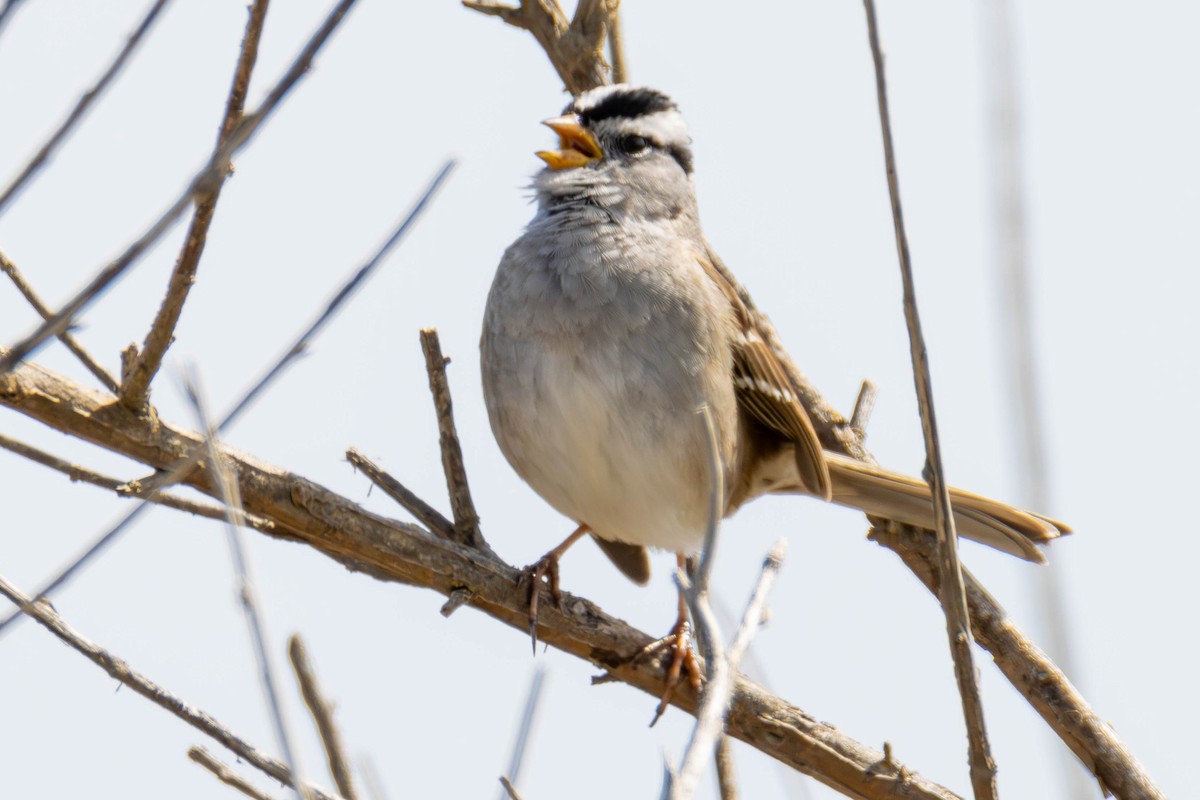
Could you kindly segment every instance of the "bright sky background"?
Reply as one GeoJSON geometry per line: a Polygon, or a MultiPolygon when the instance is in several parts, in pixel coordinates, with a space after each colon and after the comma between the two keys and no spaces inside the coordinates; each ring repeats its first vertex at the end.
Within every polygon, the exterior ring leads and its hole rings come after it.
{"type": "MultiPolygon", "coordinates": [[[[243,156],[220,201],[204,261],[153,399],[167,421],[190,424],[174,375],[193,362],[219,410],[305,325],[334,287],[373,250],[447,154],[462,162],[442,196],[366,291],[227,437],[231,445],[318,481],[382,513],[405,516],[342,460],[348,445],[361,449],[435,505],[447,508],[417,329],[440,328],[473,490],[490,543],[511,563],[528,564],[570,530],[507,466],[488,429],[477,373],[478,324],[496,260],[531,215],[526,185],[551,134],[537,124],[565,104],[556,76],[529,35],[447,3],[360,2],[307,78],[243,156]]],[[[1196,492],[1199,297],[1200,115],[1196,90],[1200,6],[1179,2],[1015,3],[1038,354],[1051,462],[1053,508],[1078,531],[1049,552],[1066,590],[1080,688],[1171,797],[1190,792],[1197,699],[1194,574],[1200,551],[1188,498],[1196,492]]],[[[863,377],[881,387],[868,444],[883,464],[918,472],[923,456],[902,313],[862,5],[851,0],[747,6],[626,0],[624,14],[631,77],[672,93],[692,125],[702,214],[711,241],[777,324],[792,354],[831,401],[848,412],[863,377]]],[[[664,752],[678,759],[691,721],[677,710],[647,730],[655,700],[621,685],[589,686],[595,668],[554,651],[531,658],[527,638],[468,609],[443,620],[440,596],[351,573],[311,549],[247,534],[278,664],[288,633],[302,631],[352,753],[372,761],[390,797],[494,797],[533,669],[543,663],[551,673],[520,785],[526,797],[658,797],[664,752]]],[[[898,758],[930,779],[968,793],[964,734],[939,607],[892,554],[864,540],[862,515],[803,498],[752,503],[723,527],[716,579],[724,601],[739,608],[770,542],[786,535],[790,552],[754,653],[779,695],[873,747],[891,740],[898,758]]],[[[949,476],[953,484],[1006,498],[1016,493],[990,196],[981,4],[883,1],[880,9],[903,194],[949,476]]],[[[155,218],[211,150],[246,17],[243,0],[176,0],[121,79],[27,192],[0,219],[0,245],[51,304],[61,302],[155,218]]],[[[219,524],[157,509],[53,600],[72,625],[266,750],[275,752],[219,524]]],[[[27,621],[0,642],[0,797],[233,797],[184,757],[200,735],[113,681],[27,621]]],[[[114,54],[149,2],[27,0],[0,37],[0,182],[9,180],[114,54]]],[[[0,572],[28,590],[130,507],[128,503],[0,451],[0,572]]],[[[1003,797],[1065,797],[1056,763],[1065,750],[980,652],[984,697],[1003,797]]],[[[80,339],[115,372],[120,348],[144,336],[184,233],[180,225],[81,321],[80,339]]],[[[665,633],[675,611],[665,554],[648,589],[628,585],[589,544],[563,560],[563,585],[649,632],[665,633]]],[[[279,76],[331,3],[275,1],[269,13],[251,103],[279,76]]],[[[962,558],[1034,638],[1043,641],[1032,566],[968,544],[962,558]]],[[[0,411],[0,431],[127,479],[147,469],[64,438],[13,412],[0,411]]],[[[744,796],[829,798],[823,786],[786,781],[770,759],[737,747],[744,796]]],[[[306,774],[329,786],[306,714],[286,675],[287,705],[306,774]]],[[[34,324],[34,314],[8,285],[0,286],[0,342],[11,343],[34,324]]],[[[37,359],[92,386],[91,378],[56,344],[37,359]]]]}

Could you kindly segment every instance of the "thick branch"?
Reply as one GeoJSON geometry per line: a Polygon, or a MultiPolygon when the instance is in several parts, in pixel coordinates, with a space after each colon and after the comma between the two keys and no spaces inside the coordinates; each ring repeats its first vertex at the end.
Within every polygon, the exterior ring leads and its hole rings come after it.
{"type": "MultiPolygon", "coordinates": [[[[144,411],[148,402],[150,385],[160,366],[166,351],[174,340],[174,331],[195,276],[206,242],[207,234],[227,173],[213,183],[206,192],[196,198],[196,205],[183,248],[172,273],[166,295],[147,335],[140,353],[131,345],[123,372],[120,393],[121,401],[132,410],[144,411]]],[[[216,151],[225,146],[243,118],[244,103],[257,54],[269,0],[255,0],[249,10],[249,16],[218,136],[216,151]]]]}
{"type": "MultiPolygon", "coordinates": [[[[963,574],[972,627],[977,642],[990,653],[1000,670],[1024,695],[1052,729],[1099,780],[1102,790],[1124,800],[1161,800],[1164,796],[1144,769],[1108,724],[1101,719],[1053,662],[1021,632],[1002,606],[982,587],[969,571],[964,570],[963,574]]],[[[938,589],[936,542],[928,532],[879,521],[870,536],[878,543],[893,550],[936,597],[938,589]]]]}
{"type": "MultiPolygon", "coordinates": [[[[447,596],[464,589],[470,592],[470,605],[524,633],[528,631],[528,596],[520,587],[521,572],[474,549],[441,539],[421,528],[375,516],[321,486],[243,454],[226,451],[248,511],[276,522],[275,536],[304,542],[347,566],[382,579],[430,588],[447,596]]],[[[955,794],[912,773],[892,770],[879,774],[882,753],[858,743],[744,679],[738,679],[728,720],[728,733],[849,796],[870,799],[905,793],[906,797],[947,800],[955,794]]],[[[161,469],[190,452],[199,439],[164,423],[152,424],[112,400],[29,363],[0,378],[0,403],[68,434],[161,469]]],[[[562,610],[551,605],[541,611],[539,638],[550,645],[596,664],[617,679],[658,698],[662,690],[663,667],[652,660],[628,661],[652,641],[651,637],[612,617],[585,599],[565,594],[562,610]]],[[[184,481],[212,497],[219,493],[212,475],[200,467],[184,481]]],[[[673,705],[694,714],[697,697],[685,686],[675,692],[673,705]]]]}

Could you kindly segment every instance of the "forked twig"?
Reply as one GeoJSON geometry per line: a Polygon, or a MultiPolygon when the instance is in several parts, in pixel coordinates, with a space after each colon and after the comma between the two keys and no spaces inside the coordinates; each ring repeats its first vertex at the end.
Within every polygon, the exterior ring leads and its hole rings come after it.
{"type": "Polygon", "coordinates": [[[188,758],[211,773],[221,782],[237,790],[242,794],[255,800],[273,800],[270,796],[262,792],[232,771],[230,767],[214,757],[204,747],[194,746],[188,750],[188,758]]]}
{"type": "MultiPolygon", "coordinates": [[[[124,46],[98,80],[83,93],[72,109],[39,150],[0,194],[0,216],[9,203],[41,168],[84,116],[94,101],[98,99],[117,75],[159,16],[170,0],[156,0],[139,24],[129,36],[124,46]]],[[[11,0],[0,13],[6,16],[15,4],[11,0]]]]}
{"type": "Polygon", "coordinates": [[[184,212],[194,197],[207,192],[215,182],[223,180],[233,155],[249,142],[260,128],[272,115],[299,80],[308,72],[314,58],[357,0],[340,0],[304,46],[285,74],[253,113],[246,115],[228,140],[191,179],[187,187],[150,227],[119,256],[100,271],[57,312],[0,357],[0,375],[9,371],[49,337],[67,329],[76,315],[87,307],[133,265],[184,212]]]}
{"type": "MultiPolygon", "coordinates": [[[[286,765],[249,744],[204,712],[200,711],[130,667],[128,663],[76,632],[46,602],[34,601],[0,575],[0,592],[58,638],[97,665],[115,679],[213,739],[274,779],[290,786],[295,786],[292,775],[286,765]]],[[[319,800],[338,800],[337,796],[306,783],[304,790],[319,800]]]]}
{"type": "Polygon", "coordinates": [[[479,518],[473,503],[466,474],[462,451],[453,416],[453,406],[445,368],[450,359],[443,356],[436,328],[426,328],[419,333],[438,422],[443,469],[455,522],[454,527],[456,541],[478,548],[487,547],[479,528],[479,518]]]}
{"type": "MultiPolygon", "coordinates": [[[[124,352],[120,400],[130,410],[143,411],[148,403],[150,386],[174,337],[174,332],[197,270],[221,190],[229,173],[218,178],[205,193],[196,198],[195,208],[182,250],[171,275],[166,295],[139,352],[134,344],[124,352]]],[[[229,140],[243,118],[244,105],[268,6],[268,0],[255,0],[251,6],[215,149],[219,151],[229,140]]]]}
{"type": "Polygon", "coordinates": [[[968,734],[970,774],[976,800],[996,800],[996,764],[991,754],[971,646],[970,622],[957,546],[957,538],[943,466],[934,408],[927,352],[918,313],[908,244],[899,193],[883,62],[873,0],[864,0],[871,51],[873,56],[878,106],[896,242],[903,287],[903,307],[910,340],[910,351],[926,451],[925,478],[931,488],[937,532],[940,586],[939,595],[946,619],[947,632],[968,734]]]}
{"type": "Polygon", "coordinates": [[[289,657],[303,697],[313,719],[326,756],[327,763],[336,787],[345,800],[357,800],[358,796],[339,731],[333,719],[333,707],[324,697],[319,686],[303,640],[297,633],[289,639],[289,657]]]}
{"type": "MultiPolygon", "coordinates": [[[[111,392],[115,394],[119,391],[119,385],[115,378],[90,355],[69,330],[62,330],[57,335],[59,339],[102,384],[111,392]]],[[[44,303],[27,281],[16,265],[0,250],[0,271],[7,273],[18,290],[43,319],[49,319],[53,313],[44,303]]]]}

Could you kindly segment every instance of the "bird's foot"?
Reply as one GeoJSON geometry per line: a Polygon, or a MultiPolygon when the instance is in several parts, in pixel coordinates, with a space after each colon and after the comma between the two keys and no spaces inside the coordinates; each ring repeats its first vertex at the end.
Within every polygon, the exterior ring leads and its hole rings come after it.
{"type": "Polygon", "coordinates": [[[689,620],[684,612],[676,621],[670,632],[664,637],[649,644],[637,653],[630,661],[635,661],[666,648],[670,649],[671,656],[666,671],[664,690],[650,725],[652,728],[662,716],[669,705],[675,689],[681,679],[685,677],[693,690],[698,692],[701,687],[703,675],[699,660],[693,647],[689,620]]]}
{"type": "Polygon", "coordinates": [[[560,544],[536,562],[523,570],[521,580],[529,580],[529,626],[533,650],[536,656],[537,638],[537,625],[540,590],[544,582],[548,584],[551,596],[557,609],[562,610],[562,596],[559,586],[559,559],[571,545],[587,533],[589,529],[586,525],[581,525],[560,544]]]}

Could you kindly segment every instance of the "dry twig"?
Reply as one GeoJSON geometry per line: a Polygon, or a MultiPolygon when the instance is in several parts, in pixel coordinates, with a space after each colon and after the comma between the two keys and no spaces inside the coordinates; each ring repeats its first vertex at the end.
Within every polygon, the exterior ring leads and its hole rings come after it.
{"type": "MultiPolygon", "coordinates": [[[[62,641],[99,666],[112,677],[213,739],[274,779],[290,786],[295,786],[291,773],[284,764],[251,745],[223,726],[207,714],[195,708],[133,669],[123,660],[76,632],[47,603],[31,600],[0,575],[0,592],[62,641]]],[[[319,800],[338,800],[335,795],[308,784],[304,790],[319,800]]]]}
{"type": "Polygon", "coordinates": [[[546,54],[569,92],[574,96],[608,82],[608,67],[603,57],[604,41],[610,17],[616,14],[620,0],[579,0],[573,18],[568,22],[558,0],[521,0],[518,7],[504,6],[492,0],[463,0],[463,5],[473,10],[502,19],[506,23],[530,32],[546,54]]]}
{"type": "Polygon", "coordinates": [[[873,0],[864,0],[874,67],[888,186],[903,287],[903,305],[910,341],[910,350],[926,450],[926,464],[923,474],[931,489],[937,531],[940,584],[939,596],[944,610],[948,637],[968,734],[970,773],[975,800],[996,800],[996,765],[991,754],[971,646],[970,623],[957,547],[957,539],[940,449],[926,347],[917,308],[912,270],[899,193],[883,62],[873,0]]]}
{"type": "MultiPolygon", "coordinates": [[[[84,116],[94,101],[98,99],[117,75],[159,16],[170,0],[156,0],[137,27],[129,36],[125,45],[98,80],[83,94],[59,126],[27,164],[0,194],[0,216],[9,203],[41,168],[84,116]]],[[[0,13],[0,27],[15,3],[11,0],[0,13]]]]}
{"type": "Polygon", "coordinates": [[[445,368],[450,359],[443,356],[436,328],[427,328],[420,331],[420,338],[439,427],[442,462],[454,519],[454,539],[461,543],[480,548],[487,546],[479,528],[479,518],[473,503],[466,474],[461,447],[453,415],[453,407],[445,368]]]}
{"type": "Polygon", "coordinates": [[[521,795],[507,776],[501,776],[499,780],[507,797],[511,800],[523,800],[521,795]]]}
{"type": "Polygon", "coordinates": [[[253,113],[246,115],[227,141],[192,178],[184,191],[159,217],[142,236],[129,245],[123,253],[99,272],[57,312],[0,357],[0,374],[8,372],[50,336],[55,336],[68,327],[75,316],[89,305],[135,263],[182,214],[194,198],[209,191],[213,184],[221,181],[227,173],[232,156],[251,140],[263,123],[267,121],[296,84],[308,72],[314,58],[357,0],[340,0],[304,46],[285,74],[253,113]]]}
{"type": "MultiPolygon", "coordinates": [[[[170,278],[166,295],[139,352],[136,346],[131,344],[123,354],[122,384],[120,388],[120,401],[132,410],[144,411],[148,405],[150,385],[160,366],[166,351],[174,339],[174,331],[195,276],[205,246],[207,234],[228,171],[212,183],[206,192],[196,197],[194,212],[183,247],[170,278]]],[[[222,121],[215,150],[219,152],[225,146],[243,119],[244,104],[268,7],[268,0],[255,0],[249,9],[249,15],[222,121]]]]}
{"type": "MultiPolygon", "coordinates": [[[[64,329],[57,334],[58,338],[107,389],[115,394],[120,388],[115,378],[96,361],[78,341],[70,331],[64,329]]],[[[53,313],[43,302],[24,277],[16,265],[0,250],[0,271],[7,273],[18,290],[43,319],[49,319],[53,313]]]]}
{"type": "Polygon", "coordinates": [[[534,672],[521,717],[514,737],[513,748],[507,773],[500,778],[510,796],[516,791],[514,787],[519,780],[521,770],[530,735],[536,718],[546,675],[545,665],[539,665],[534,672]]]}
{"type": "Polygon", "coordinates": [[[223,783],[235,789],[253,800],[273,800],[270,796],[262,792],[232,771],[229,766],[214,757],[204,748],[195,745],[188,750],[188,758],[207,770],[223,783]]]}
{"type": "Polygon", "coordinates": [[[715,753],[715,763],[720,800],[737,800],[738,796],[736,776],[732,751],[732,743],[728,735],[722,735],[717,743],[715,753]]]}
{"type": "MultiPolygon", "coordinates": [[[[184,378],[184,390],[196,417],[197,426],[203,433],[203,443],[208,456],[208,468],[213,474],[218,493],[226,511],[227,537],[237,588],[237,594],[245,616],[259,670],[260,680],[270,716],[281,752],[291,774],[300,776],[276,683],[273,662],[267,645],[262,612],[255,585],[251,577],[249,561],[242,542],[239,527],[243,509],[238,485],[229,468],[218,441],[216,429],[208,413],[205,400],[200,390],[197,376],[193,372],[184,378]]],[[[297,800],[305,800],[302,791],[297,787],[297,800]]]]}
{"type": "Polygon", "coordinates": [[[355,468],[361,470],[373,484],[381,489],[433,532],[449,540],[456,541],[454,524],[448,520],[444,516],[368,458],[355,449],[346,450],[346,458],[355,468]]]}
{"type": "Polygon", "coordinates": [[[289,657],[303,697],[313,719],[326,756],[328,766],[336,787],[345,800],[357,800],[358,796],[339,731],[333,720],[333,705],[325,700],[319,686],[303,640],[297,633],[289,639],[289,657]]]}
{"type": "MultiPolygon", "coordinates": [[[[67,475],[72,482],[80,482],[111,490],[123,498],[139,497],[129,491],[125,483],[116,478],[102,474],[64,460],[26,444],[0,434],[0,447],[35,462],[67,475]]],[[[142,495],[140,499],[211,519],[226,520],[226,511],[219,506],[192,501],[161,491],[154,494],[142,495]]],[[[264,533],[271,533],[274,528],[273,522],[251,515],[243,514],[239,523],[264,533]]]]}

